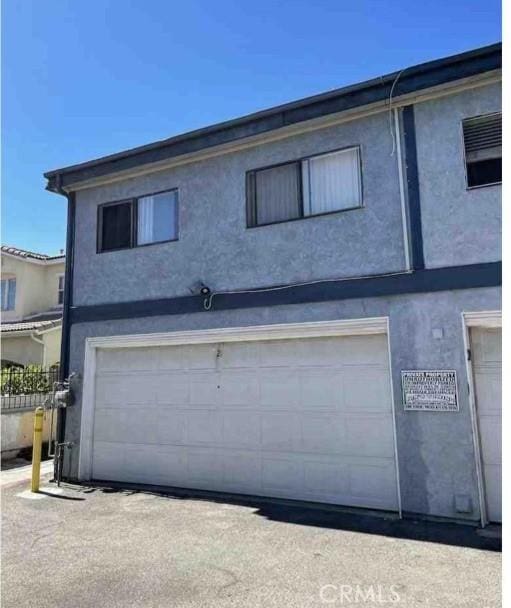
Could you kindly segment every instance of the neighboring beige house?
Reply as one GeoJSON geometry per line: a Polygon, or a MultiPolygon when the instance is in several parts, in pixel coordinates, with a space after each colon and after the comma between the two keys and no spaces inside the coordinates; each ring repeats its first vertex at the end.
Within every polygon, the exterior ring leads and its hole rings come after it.
{"type": "Polygon", "coordinates": [[[37,364],[48,367],[59,362],[60,352],[65,262],[65,255],[50,256],[7,246],[1,246],[1,366],[37,364]]]}

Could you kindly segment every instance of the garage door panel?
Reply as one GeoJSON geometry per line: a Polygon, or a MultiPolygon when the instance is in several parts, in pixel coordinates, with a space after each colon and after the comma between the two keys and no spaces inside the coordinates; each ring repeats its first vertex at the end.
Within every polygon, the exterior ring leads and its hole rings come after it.
{"type": "MultiPolygon", "coordinates": [[[[131,438],[131,426],[132,422],[127,415],[119,416],[118,408],[111,408],[107,409],[98,409],[95,414],[93,430],[94,434],[94,440],[96,441],[121,443],[131,438]]],[[[136,409],[134,414],[137,414],[136,409]]]]}
{"type": "Polygon", "coordinates": [[[265,407],[280,408],[296,407],[300,402],[300,388],[298,372],[274,371],[261,370],[259,373],[260,391],[260,404],[265,407]]]}
{"type": "Polygon", "coordinates": [[[500,366],[502,359],[502,338],[501,329],[474,329],[471,333],[471,346],[473,351],[474,359],[478,365],[496,363],[500,366]]]}
{"type": "Polygon", "coordinates": [[[261,417],[259,413],[240,411],[233,411],[231,410],[223,413],[223,432],[221,440],[222,445],[230,447],[246,447],[254,449],[259,449],[261,444],[261,417]]]}
{"type": "Polygon", "coordinates": [[[490,521],[501,522],[501,494],[502,474],[501,470],[502,452],[502,409],[501,376],[502,371],[501,360],[501,329],[473,328],[470,333],[476,400],[476,405],[487,511],[487,515],[490,521]]]}
{"type": "Polygon", "coordinates": [[[226,371],[219,376],[218,383],[219,399],[223,406],[249,407],[259,404],[259,384],[257,375],[252,371],[248,372],[232,371],[226,371]]]}
{"type": "Polygon", "coordinates": [[[385,336],[356,336],[163,347],[100,351],[97,361],[93,459],[92,473],[95,478],[319,501],[350,505],[397,509],[397,493],[393,446],[393,423],[388,372],[387,345],[385,336]],[[357,484],[370,484],[372,488],[361,491],[357,484]],[[138,362],[137,353],[151,361],[138,362]]]}
{"type": "Polygon", "coordinates": [[[261,446],[262,450],[280,451],[291,451],[298,447],[300,438],[300,422],[297,417],[290,416],[288,412],[279,412],[275,413],[269,412],[263,412],[261,415],[261,446]]]}
{"type": "Polygon", "coordinates": [[[392,428],[388,425],[383,417],[370,416],[372,417],[356,416],[358,417],[350,417],[345,419],[346,427],[346,451],[350,454],[360,454],[364,456],[390,458],[392,458],[394,453],[394,437],[392,428]]]}
{"type": "Polygon", "coordinates": [[[248,342],[238,342],[240,343],[224,344],[220,345],[220,357],[218,357],[218,369],[235,369],[244,368],[253,369],[260,366],[260,351],[258,343],[248,342]]]}
{"type": "Polygon", "coordinates": [[[97,407],[123,407],[131,405],[141,405],[148,402],[152,403],[156,402],[156,392],[154,386],[156,375],[152,373],[150,374],[102,374],[97,376],[96,383],[96,399],[97,407]]]}
{"type": "Polygon", "coordinates": [[[160,352],[152,348],[147,348],[141,347],[138,349],[122,348],[98,350],[96,366],[104,372],[108,372],[145,371],[153,371],[159,367],[160,352]]]}
{"type": "Polygon", "coordinates": [[[267,456],[262,458],[262,492],[268,493],[277,490],[294,494],[298,493],[303,486],[304,476],[302,463],[296,459],[290,458],[275,457],[273,458],[267,456]]]}
{"type": "Polygon", "coordinates": [[[340,372],[336,370],[330,371],[318,371],[310,370],[301,370],[299,376],[300,406],[305,409],[336,411],[342,402],[342,377],[340,372]]]}
{"type": "Polygon", "coordinates": [[[306,452],[331,453],[341,452],[343,446],[346,442],[346,430],[344,420],[340,417],[333,417],[327,414],[321,415],[307,415],[305,414],[301,416],[301,441],[299,449],[306,452]]]}
{"type": "Polygon", "coordinates": [[[163,346],[155,350],[158,350],[157,365],[156,369],[163,371],[168,371],[170,372],[178,370],[184,370],[188,368],[188,361],[185,350],[176,346],[163,346]]]}
{"type": "Polygon", "coordinates": [[[202,345],[197,345],[180,347],[182,350],[183,361],[186,362],[188,369],[205,369],[216,370],[218,367],[218,360],[221,350],[221,345],[213,344],[206,344],[202,345]]]}
{"type": "Polygon", "coordinates": [[[218,389],[219,383],[219,378],[216,372],[205,372],[197,373],[198,372],[189,374],[186,376],[189,382],[190,392],[190,406],[213,406],[217,404],[219,400],[219,393],[218,389]]]}
{"type": "Polygon", "coordinates": [[[296,368],[308,363],[305,351],[304,353],[303,343],[296,342],[295,340],[273,340],[259,343],[258,347],[260,350],[260,368],[277,368],[281,367],[288,368],[296,368]]]}
{"type": "Polygon", "coordinates": [[[359,368],[355,368],[343,371],[342,380],[343,396],[342,405],[344,410],[351,410],[355,412],[384,412],[391,413],[392,407],[388,375],[388,371],[383,369],[359,368]]]}
{"type": "Polygon", "coordinates": [[[502,437],[501,430],[502,424],[500,416],[490,417],[481,417],[479,424],[481,440],[481,445],[485,458],[485,463],[490,464],[495,464],[500,465],[502,452],[502,437]]]}
{"type": "Polygon", "coordinates": [[[385,335],[380,335],[358,336],[348,336],[342,339],[344,343],[341,349],[337,342],[340,363],[347,366],[360,365],[378,365],[388,369],[388,356],[387,339],[385,335]]]}
{"type": "Polygon", "coordinates": [[[478,402],[478,410],[481,415],[500,415],[501,411],[502,395],[502,384],[501,371],[486,367],[478,366],[475,371],[475,381],[477,388],[479,397],[478,402]]]}
{"type": "Polygon", "coordinates": [[[227,491],[238,493],[245,491],[256,494],[260,493],[261,487],[261,478],[262,460],[260,454],[254,451],[250,452],[239,451],[234,450],[223,452],[223,466],[225,487],[227,491]]]}
{"type": "Polygon", "coordinates": [[[502,482],[501,465],[486,463],[484,467],[485,483],[485,487],[488,500],[488,516],[491,521],[502,522],[502,482]]]}
{"type": "Polygon", "coordinates": [[[186,434],[186,442],[193,445],[198,444],[205,444],[214,447],[220,445],[222,438],[223,417],[221,412],[216,410],[198,410],[196,411],[188,411],[186,415],[187,420],[186,425],[187,429],[186,434]]]}
{"type": "Polygon", "coordinates": [[[105,480],[115,480],[124,481],[123,475],[126,469],[125,462],[125,450],[124,446],[117,443],[111,443],[94,440],[93,451],[93,459],[92,466],[96,479],[105,480]]]}
{"type": "Polygon", "coordinates": [[[191,388],[189,378],[181,373],[177,373],[173,371],[158,376],[155,382],[154,391],[155,389],[155,399],[158,404],[172,406],[187,406],[190,402],[190,396],[191,388]]]}
{"type": "Polygon", "coordinates": [[[362,499],[371,499],[372,504],[376,504],[376,501],[386,502],[390,502],[396,498],[392,490],[392,481],[395,475],[393,463],[390,459],[387,463],[374,462],[371,464],[353,464],[350,468],[350,491],[352,496],[362,499]]]}
{"type": "Polygon", "coordinates": [[[313,494],[318,493],[322,495],[343,495],[347,496],[349,493],[349,467],[346,465],[341,465],[337,462],[332,462],[310,461],[305,463],[304,468],[304,491],[313,494]]]}
{"type": "Polygon", "coordinates": [[[192,485],[199,482],[206,488],[219,487],[223,487],[223,460],[221,451],[216,449],[207,449],[187,448],[187,475],[188,483],[192,485]]]}

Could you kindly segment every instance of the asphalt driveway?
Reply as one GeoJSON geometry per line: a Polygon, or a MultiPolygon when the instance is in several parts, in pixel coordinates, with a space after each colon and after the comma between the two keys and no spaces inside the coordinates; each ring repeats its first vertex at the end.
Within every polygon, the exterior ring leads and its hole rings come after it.
{"type": "Polygon", "coordinates": [[[25,607],[144,607],[241,606],[245,607],[374,606],[434,607],[475,606],[479,608],[500,606],[500,556],[496,539],[482,537],[466,526],[429,524],[329,510],[293,506],[283,503],[252,501],[241,504],[221,498],[160,495],[143,491],[124,491],[64,485],[61,493],[30,499],[24,483],[3,488],[2,585],[2,608],[25,607]]]}

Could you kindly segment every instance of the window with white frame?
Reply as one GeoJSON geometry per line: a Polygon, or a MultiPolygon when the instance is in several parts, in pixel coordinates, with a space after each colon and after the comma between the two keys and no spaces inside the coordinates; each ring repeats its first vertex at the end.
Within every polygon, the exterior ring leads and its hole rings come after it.
{"type": "Polygon", "coordinates": [[[471,188],[501,183],[502,179],[502,116],[499,112],[467,119],[463,121],[463,134],[465,155],[467,186],[471,188]]]}
{"type": "Polygon", "coordinates": [[[58,276],[58,305],[63,305],[64,299],[64,294],[65,274],[64,276],[63,274],[58,276]]]}
{"type": "Polygon", "coordinates": [[[267,168],[247,172],[247,223],[249,227],[263,225],[357,208],[362,206],[362,189],[360,151],[359,146],[347,149],[311,157],[267,168]]]}
{"type": "Polygon", "coordinates": [[[16,278],[10,278],[6,279],[1,279],[1,311],[11,311],[15,309],[16,287],[16,278]]]}

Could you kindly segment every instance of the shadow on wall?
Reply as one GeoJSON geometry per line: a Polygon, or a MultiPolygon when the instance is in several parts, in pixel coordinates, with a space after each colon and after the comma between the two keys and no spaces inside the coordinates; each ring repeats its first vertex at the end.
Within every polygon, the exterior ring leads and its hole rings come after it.
{"type": "Polygon", "coordinates": [[[353,508],[345,508],[336,506],[248,496],[219,494],[214,492],[200,491],[133,484],[119,484],[112,482],[94,482],[93,486],[84,484],[84,493],[102,492],[106,494],[113,493],[129,495],[142,494],[157,496],[162,498],[186,500],[198,500],[256,508],[255,514],[271,520],[283,522],[293,525],[311,526],[367,534],[374,534],[394,538],[422,541],[493,551],[501,551],[502,547],[501,539],[499,534],[490,537],[480,535],[476,526],[463,523],[427,521],[410,515],[400,520],[395,513],[353,508]]]}

